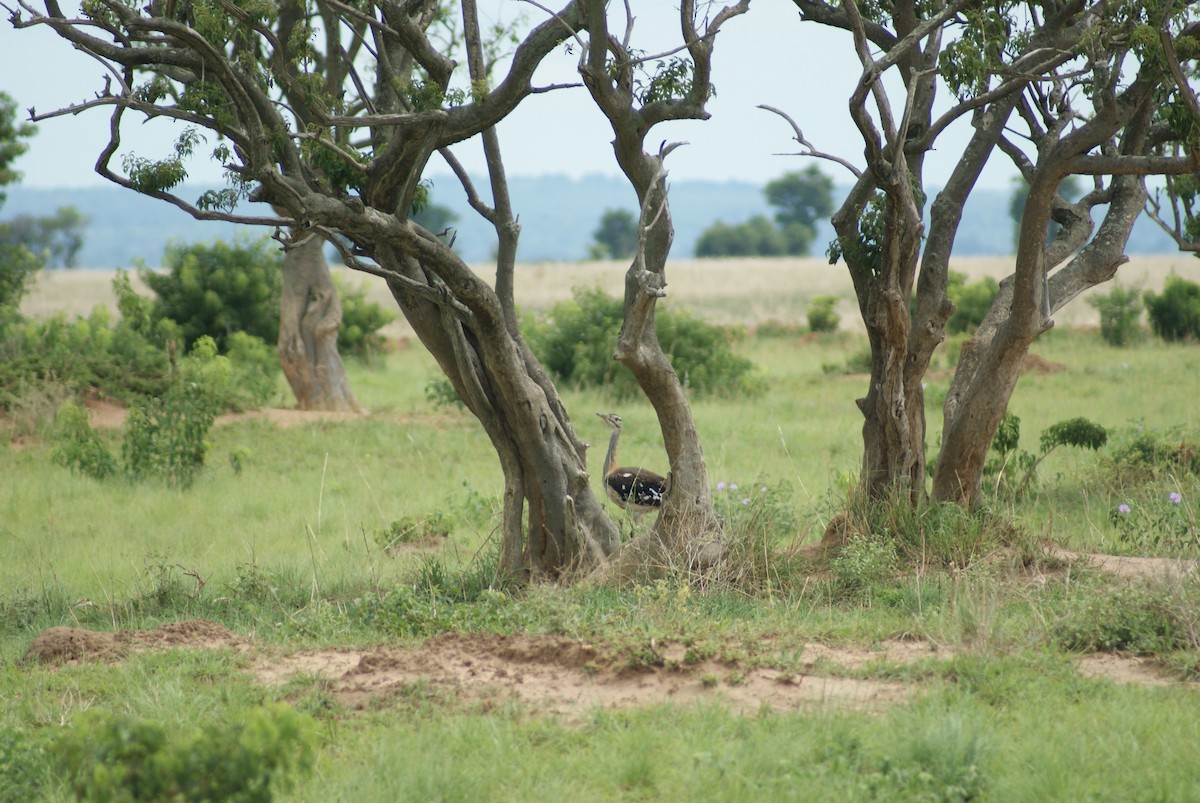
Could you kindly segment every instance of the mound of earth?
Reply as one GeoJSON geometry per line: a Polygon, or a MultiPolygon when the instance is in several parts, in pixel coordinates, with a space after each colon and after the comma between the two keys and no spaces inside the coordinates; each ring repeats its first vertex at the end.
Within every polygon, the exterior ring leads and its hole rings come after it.
{"type": "Polygon", "coordinates": [[[79,663],[121,659],[131,653],[180,648],[199,649],[213,649],[240,645],[244,642],[225,627],[207,620],[191,620],[166,624],[150,631],[129,631],[105,632],[76,627],[52,627],[38,635],[27,650],[25,661],[43,664],[79,663]]]}

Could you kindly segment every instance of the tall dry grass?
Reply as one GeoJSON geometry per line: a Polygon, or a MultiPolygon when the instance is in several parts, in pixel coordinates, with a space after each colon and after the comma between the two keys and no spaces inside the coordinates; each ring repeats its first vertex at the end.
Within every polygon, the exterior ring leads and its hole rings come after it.
{"type": "MultiPolygon", "coordinates": [[[[801,258],[704,260],[676,260],[668,266],[668,294],[664,303],[686,307],[714,323],[754,326],[769,321],[804,323],[809,300],[816,295],[834,295],[841,299],[837,307],[844,330],[860,328],[851,282],[843,264],[831,266],[822,257],[801,258]]],[[[569,297],[573,288],[597,286],[615,295],[622,293],[625,262],[550,262],[518,265],[517,302],[523,310],[540,310],[569,297]]],[[[98,303],[117,311],[111,286],[114,270],[46,271],[38,279],[21,307],[28,316],[43,317],[59,313],[86,314],[98,303]]],[[[1135,255],[1118,273],[1117,281],[1126,287],[1159,291],[1170,274],[1195,275],[1195,259],[1187,254],[1135,255]]],[[[1012,271],[1012,257],[974,257],[953,260],[952,269],[966,274],[971,282],[987,276],[1000,279],[1012,271]]],[[[1109,291],[1109,284],[1086,293],[1055,316],[1060,327],[1098,326],[1098,314],[1086,301],[1087,296],[1109,291]]],[[[339,268],[352,285],[364,284],[369,300],[391,307],[394,303],[383,280],[339,268]]],[[[390,337],[404,337],[412,333],[401,320],[384,331],[390,337]]],[[[479,273],[486,278],[492,272],[487,265],[479,265],[479,273]]]]}

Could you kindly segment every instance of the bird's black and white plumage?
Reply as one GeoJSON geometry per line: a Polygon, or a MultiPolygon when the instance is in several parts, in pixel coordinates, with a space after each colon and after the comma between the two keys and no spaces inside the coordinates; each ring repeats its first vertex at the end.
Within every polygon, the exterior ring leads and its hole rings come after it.
{"type": "Polygon", "coordinates": [[[640,515],[659,509],[668,490],[666,478],[640,467],[618,466],[617,453],[622,424],[620,416],[614,413],[597,413],[613,430],[604,464],[603,479],[607,494],[614,503],[636,515],[640,515]]]}

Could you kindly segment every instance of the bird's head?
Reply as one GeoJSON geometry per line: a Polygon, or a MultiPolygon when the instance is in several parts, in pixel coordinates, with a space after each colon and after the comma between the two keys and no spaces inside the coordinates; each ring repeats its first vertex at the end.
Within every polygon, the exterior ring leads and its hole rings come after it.
{"type": "Polygon", "coordinates": [[[622,425],[622,419],[617,413],[597,413],[597,416],[604,420],[612,429],[620,431],[622,425]]]}

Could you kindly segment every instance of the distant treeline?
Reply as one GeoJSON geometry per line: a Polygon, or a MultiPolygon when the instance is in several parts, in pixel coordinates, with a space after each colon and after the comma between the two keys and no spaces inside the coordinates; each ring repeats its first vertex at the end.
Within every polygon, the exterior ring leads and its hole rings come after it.
{"type": "MultiPolygon", "coordinates": [[[[4,216],[23,214],[48,215],[71,204],[91,219],[79,258],[80,266],[100,268],[130,267],[139,259],[151,266],[158,266],[168,241],[192,242],[262,236],[270,231],[225,223],[196,221],[175,207],[114,186],[65,189],[30,188],[10,186],[4,216]]],[[[576,180],[564,176],[510,177],[510,192],[521,223],[520,260],[527,262],[583,260],[601,215],[608,208],[636,209],[636,199],[625,180],[597,175],[576,180]]],[[[700,233],[714,222],[739,223],[757,215],[771,215],[760,185],[747,182],[679,181],[671,184],[671,210],[676,233],[673,255],[679,259],[690,258],[700,233]]],[[[976,191],[966,207],[955,250],[961,256],[991,256],[1012,253],[1012,221],[1008,213],[1012,193],[997,190],[976,191]]],[[[495,239],[490,226],[471,210],[454,177],[433,176],[432,200],[458,214],[456,248],[467,262],[487,261],[494,252],[495,239]]],[[[1129,244],[1129,253],[1164,253],[1176,250],[1172,242],[1147,218],[1138,221],[1129,244]]],[[[826,223],[818,229],[812,255],[820,256],[834,232],[826,223]]],[[[208,187],[187,187],[182,196],[194,200],[208,187]]],[[[835,190],[835,203],[845,191],[835,190]]]]}

